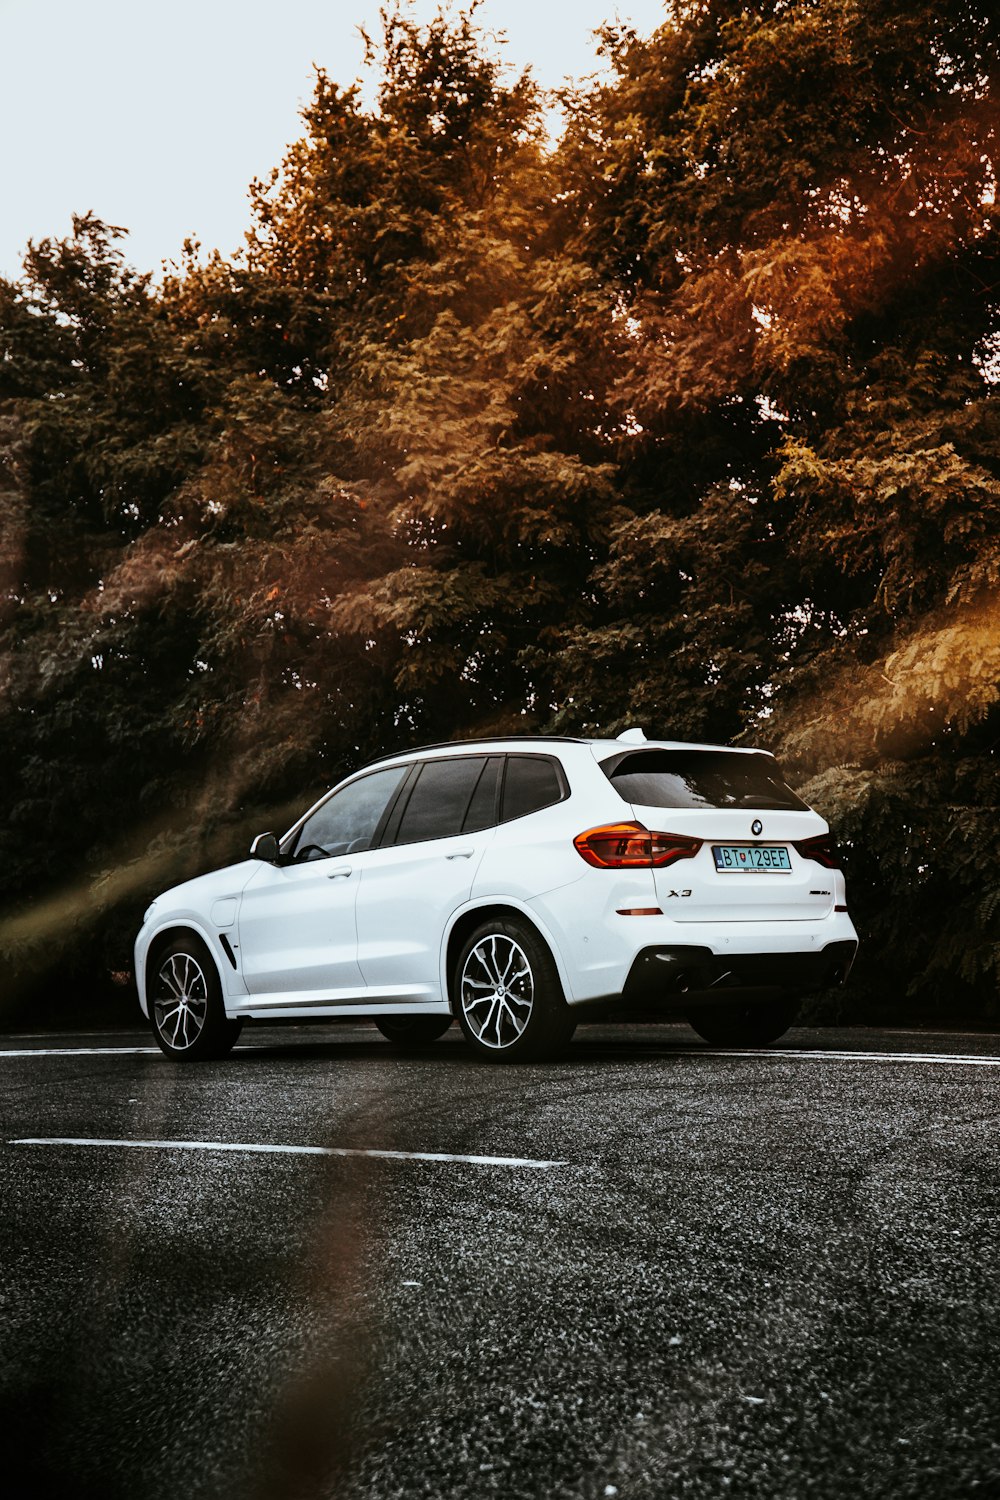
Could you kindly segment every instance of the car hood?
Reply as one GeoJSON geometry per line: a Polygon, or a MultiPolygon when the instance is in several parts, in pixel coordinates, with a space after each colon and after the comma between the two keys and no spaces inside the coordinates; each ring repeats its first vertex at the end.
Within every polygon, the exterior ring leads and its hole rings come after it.
{"type": "Polygon", "coordinates": [[[261,861],[257,859],[247,859],[237,864],[199,876],[168,889],[156,897],[157,911],[172,909],[202,909],[206,903],[213,903],[220,900],[239,898],[253,874],[260,869],[261,861]]]}

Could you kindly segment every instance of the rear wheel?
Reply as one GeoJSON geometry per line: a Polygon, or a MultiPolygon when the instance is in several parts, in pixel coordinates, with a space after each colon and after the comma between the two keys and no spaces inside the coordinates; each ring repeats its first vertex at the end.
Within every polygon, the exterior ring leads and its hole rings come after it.
{"type": "Polygon", "coordinates": [[[452,1023],[452,1016],[440,1016],[401,1015],[375,1018],[376,1027],[388,1041],[403,1049],[413,1049],[433,1043],[448,1030],[452,1023]]]}
{"type": "Polygon", "coordinates": [[[482,1059],[491,1061],[540,1060],[554,1055],[568,1043],[576,1023],[566,1003],[554,961],[544,942],[527,923],[506,917],[484,923],[471,934],[461,951],[453,979],[453,1005],[468,1043],[482,1059]]]}
{"type": "Polygon", "coordinates": [[[226,1018],[217,970],[206,948],[196,937],[178,936],[159,951],[150,969],[149,990],[150,1020],[156,1042],[167,1056],[183,1062],[221,1057],[230,1051],[240,1034],[242,1023],[226,1018]]]}
{"type": "Polygon", "coordinates": [[[763,1003],[736,1002],[689,1013],[687,1020],[692,1027],[706,1042],[723,1047],[749,1047],[766,1045],[779,1039],[796,1019],[800,1003],[797,998],[763,1003]]]}

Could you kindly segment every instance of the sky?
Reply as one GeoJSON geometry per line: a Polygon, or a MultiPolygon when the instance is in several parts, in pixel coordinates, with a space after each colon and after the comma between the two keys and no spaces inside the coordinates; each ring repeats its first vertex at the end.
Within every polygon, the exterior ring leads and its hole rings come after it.
{"type": "MultiPolygon", "coordinates": [[[[247,185],[280,163],[286,145],[301,133],[299,111],[310,95],[313,64],[321,65],[342,86],[361,76],[363,47],[357,28],[377,29],[379,0],[123,0],[0,0],[0,165],[4,185],[0,211],[0,276],[17,277],[27,240],[68,234],[73,213],[91,212],[130,231],[125,247],[128,259],[141,270],[159,271],[164,261],[175,260],[187,236],[229,255],[238,248],[249,221],[247,185]]],[[[662,0],[486,0],[477,15],[485,29],[507,33],[506,56],[517,69],[529,63],[544,88],[594,72],[598,65],[592,32],[602,21],[618,16],[648,35],[664,16],[662,0]]],[[[436,0],[413,0],[413,15],[425,20],[437,11],[436,0]]]]}

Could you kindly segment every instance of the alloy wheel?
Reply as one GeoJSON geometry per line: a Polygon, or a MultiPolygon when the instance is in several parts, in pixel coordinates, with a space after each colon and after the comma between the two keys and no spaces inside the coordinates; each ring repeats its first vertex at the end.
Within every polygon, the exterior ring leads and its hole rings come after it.
{"type": "Polygon", "coordinates": [[[153,999],[154,1019],[157,1030],[170,1050],[181,1051],[191,1048],[201,1035],[207,1018],[209,993],[206,977],[202,967],[192,955],[183,952],[170,955],[160,967],[157,977],[159,994],[153,999]]]}
{"type": "Polygon", "coordinates": [[[534,1004],[534,980],[530,964],[524,949],[513,938],[501,933],[493,933],[480,940],[467,956],[460,980],[460,999],[465,1020],[476,1041],[492,1050],[503,1050],[517,1042],[529,1024],[534,1004]]]}

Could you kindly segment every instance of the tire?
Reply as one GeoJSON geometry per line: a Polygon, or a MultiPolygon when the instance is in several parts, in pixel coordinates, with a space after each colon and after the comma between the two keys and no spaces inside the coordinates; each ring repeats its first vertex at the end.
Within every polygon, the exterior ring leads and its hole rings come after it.
{"type": "Polygon", "coordinates": [[[568,1042],[577,1024],[564,998],[555,963],[547,946],[529,924],[510,917],[485,922],[472,932],[462,949],[452,977],[452,1004],[468,1043],[479,1058],[493,1062],[542,1060],[556,1055],[568,1042]]]}
{"type": "Polygon", "coordinates": [[[690,1013],[687,1018],[690,1025],[707,1043],[722,1047],[753,1047],[766,1045],[779,1039],[795,1021],[800,1003],[798,999],[758,1003],[733,1003],[690,1013]]]}
{"type": "Polygon", "coordinates": [[[242,1028],[242,1022],[226,1019],[218,971],[205,945],[193,936],[182,935],[175,938],[158,951],[149,968],[149,1017],[155,1040],[165,1055],[179,1062],[191,1062],[224,1056],[233,1048],[242,1028]]]}
{"type": "Polygon", "coordinates": [[[452,1024],[452,1016],[439,1016],[401,1015],[374,1018],[376,1027],[386,1039],[402,1050],[413,1050],[431,1044],[444,1034],[452,1024]]]}

